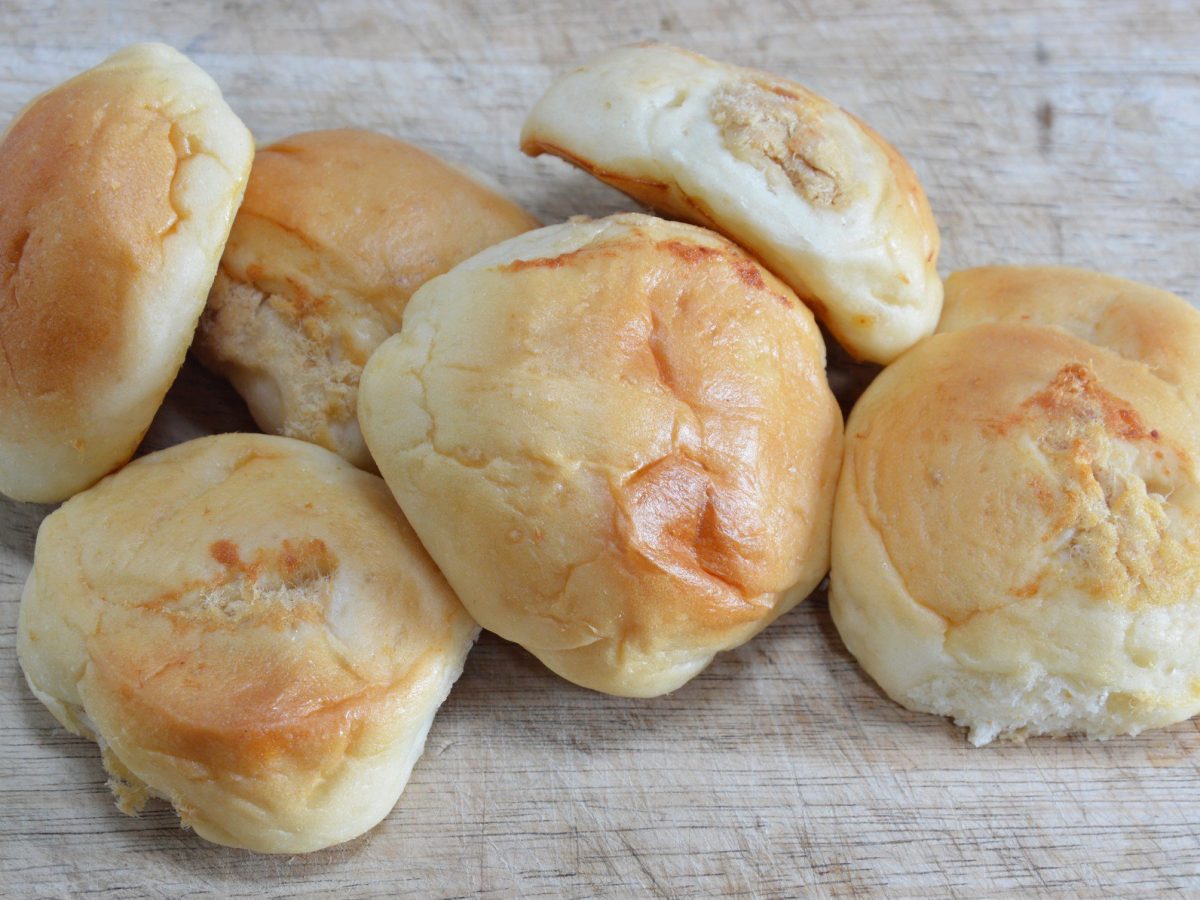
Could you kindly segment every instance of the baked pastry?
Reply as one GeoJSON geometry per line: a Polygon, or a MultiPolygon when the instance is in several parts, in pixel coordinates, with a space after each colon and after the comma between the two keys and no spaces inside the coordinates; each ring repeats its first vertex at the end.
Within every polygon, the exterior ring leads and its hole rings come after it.
{"type": "Polygon", "coordinates": [[[913,171],[896,150],[857,118],[798,84],[763,72],[739,68],[668,46],[642,45],[604,53],[558,79],[535,105],[523,129],[522,148],[530,156],[551,152],[660,211],[725,233],[753,253],[808,303],[839,342],[858,358],[886,364],[936,327],[943,291],[936,269],[939,237],[928,203],[913,171]]]}
{"type": "Polygon", "coordinates": [[[1183,299],[1167,291],[1106,274],[1068,267],[993,266],[957,271],[946,280],[945,308],[937,329],[941,332],[960,330],[982,322],[1007,322],[1056,327],[1145,365],[1157,376],[1177,388],[1194,410],[1200,411],[1200,313],[1183,299]]]}
{"type": "Polygon", "coordinates": [[[19,614],[18,653],[30,687],[66,729],[99,742],[119,808],[133,814],[151,794],[171,801],[184,825],[209,841],[271,853],[302,853],[350,839],[372,827],[390,812],[403,789],[437,710],[458,676],[478,630],[422,549],[382,482],[315,445],[274,436],[229,434],[198,439],[140,458],[44,519],[19,614]]]}
{"type": "Polygon", "coordinates": [[[61,501],[130,459],[183,361],[245,185],[253,153],[252,138],[205,73],[169,46],[135,45],[34,100],[17,116],[0,143],[0,370],[0,492],[21,501],[61,501]]]}
{"type": "Polygon", "coordinates": [[[811,314],[787,287],[726,239],[689,225],[630,214],[549,226],[491,248],[420,288],[405,311],[404,329],[377,349],[364,371],[358,412],[367,444],[415,530],[472,615],[486,628],[529,649],[551,669],[577,684],[617,695],[654,696],[678,688],[704,668],[716,653],[745,642],[814,589],[827,571],[830,510],[841,450],[842,418],[824,376],[824,346],[811,314]]]}
{"type": "MultiPolygon", "coordinates": [[[[1182,721],[1200,710],[1200,525],[1200,444],[1196,416],[1179,391],[1146,363],[1058,328],[1005,322],[977,324],[926,339],[882,372],[861,398],[847,422],[846,453],[835,506],[829,609],[845,644],[883,689],[905,707],[953,717],[979,746],[997,737],[1078,733],[1100,739],[1182,721]]],[[[1029,320],[1057,318],[1075,304],[1068,290],[1056,311],[1057,295],[1046,292],[1049,314],[1030,309],[1029,320]]],[[[1070,331],[1088,330],[1072,318],[1070,331]]]]}
{"type": "Polygon", "coordinates": [[[362,468],[374,468],[357,425],[355,408],[359,375],[372,350],[399,328],[405,303],[420,284],[490,245],[538,225],[517,206],[471,176],[417,148],[382,134],[353,129],[298,134],[260,150],[197,336],[196,353],[209,368],[231,380],[263,430],[322,444],[362,468]]]}

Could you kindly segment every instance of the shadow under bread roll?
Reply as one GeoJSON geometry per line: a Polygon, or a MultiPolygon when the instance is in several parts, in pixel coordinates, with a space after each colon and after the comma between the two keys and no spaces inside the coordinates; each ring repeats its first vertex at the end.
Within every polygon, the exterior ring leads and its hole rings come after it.
{"type": "Polygon", "coordinates": [[[138,459],[44,519],[20,609],[16,648],[31,690],[67,729],[97,741],[120,809],[134,814],[150,795],[170,801],[184,826],[217,843],[274,853],[307,852],[351,839],[376,825],[397,803],[435,715],[459,674],[478,629],[424,552],[383,482],[314,445],[276,436],[226,434],[191,441],[138,459]]]}
{"type": "MultiPolygon", "coordinates": [[[[953,717],[979,746],[995,738],[1078,733],[1100,739],[1176,723],[1200,712],[1200,433],[1194,412],[1176,387],[1142,361],[1059,328],[1032,324],[982,322],[927,339],[882,372],[860,399],[847,422],[846,453],[835,504],[830,609],[840,635],[863,667],[894,700],[911,709],[953,717]]],[[[1029,321],[1055,321],[1050,312],[1029,314],[1029,321]]]]}
{"type": "Polygon", "coordinates": [[[0,492],[19,500],[49,502],[64,500],[130,459],[183,362],[246,183],[253,152],[252,136],[225,102],[212,79],[180,53],[161,44],[134,45],[32,101],[15,119],[0,141],[0,492]]]}
{"type": "Polygon", "coordinates": [[[693,226],[630,214],[551,226],[497,245],[423,286],[408,304],[402,331],[378,349],[364,371],[358,410],[366,442],[414,528],[464,603],[483,626],[527,648],[558,674],[585,687],[626,696],[653,696],[676,689],[700,672],[716,654],[746,641],[813,590],[827,571],[830,511],[841,451],[843,422],[824,373],[825,350],[812,315],[788,288],[727,239],[693,226]]]}
{"type": "Polygon", "coordinates": [[[297,134],[257,152],[246,195],[234,224],[196,339],[195,353],[208,368],[230,379],[263,430],[324,445],[363,469],[375,469],[355,418],[360,370],[376,346],[399,329],[405,303],[422,283],[488,246],[538,226],[536,220],[471,174],[393,137],[362,130],[346,129],[297,134]]]}

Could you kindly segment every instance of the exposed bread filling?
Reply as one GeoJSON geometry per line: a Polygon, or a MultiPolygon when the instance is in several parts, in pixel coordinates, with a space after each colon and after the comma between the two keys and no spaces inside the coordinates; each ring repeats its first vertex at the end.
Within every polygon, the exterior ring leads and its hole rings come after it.
{"type": "Polygon", "coordinates": [[[213,580],[155,601],[156,608],[169,617],[209,628],[231,628],[255,625],[283,628],[301,621],[322,622],[331,586],[331,578],[337,567],[336,558],[322,540],[284,541],[278,548],[258,550],[250,560],[242,560],[238,546],[227,540],[213,542],[209,555],[225,569],[213,580]]]}
{"type": "Polygon", "coordinates": [[[781,177],[813,205],[834,209],[844,208],[849,201],[846,185],[848,166],[844,154],[826,132],[823,104],[816,96],[770,89],[754,83],[732,82],[718,89],[711,102],[710,115],[721,134],[724,145],[733,155],[763,171],[774,189],[782,188],[781,177]]]}
{"type": "Polygon", "coordinates": [[[278,397],[275,426],[281,435],[311,440],[319,437],[326,446],[335,446],[332,437],[326,434],[328,426],[355,422],[357,392],[363,358],[361,348],[344,333],[340,311],[328,309],[338,303],[331,297],[313,297],[298,284],[291,295],[265,292],[254,286],[231,279],[222,271],[200,321],[198,349],[211,365],[233,367],[276,391],[278,397]]]}
{"type": "Polygon", "coordinates": [[[858,460],[861,482],[878,505],[871,516],[911,600],[945,619],[948,631],[964,626],[978,616],[1016,603],[1041,602],[1064,593],[1079,593],[1104,603],[1131,609],[1172,604],[1200,589],[1200,572],[1193,563],[1200,551],[1200,495],[1186,450],[1147,421],[1130,403],[1108,390],[1090,366],[1072,361],[1004,413],[960,422],[978,430],[973,440],[954,439],[952,429],[930,435],[888,428],[884,435],[871,435],[871,449],[858,460]],[[940,563],[931,567],[904,550],[900,534],[944,533],[951,523],[1005,534],[1014,544],[981,560],[979,545],[969,537],[960,544],[929,538],[940,563]],[[884,459],[899,444],[915,441],[933,454],[912,459],[908,465],[936,463],[924,479],[902,479],[906,467],[884,459]],[[947,572],[976,573],[987,567],[992,586],[967,593],[946,593],[947,572]],[[1034,562],[1028,569],[1006,569],[995,561],[1025,559],[1034,562]],[[944,441],[955,441],[959,451],[951,455],[936,449],[944,441]],[[993,448],[982,458],[977,446],[993,448]],[[1009,485],[1001,488],[992,481],[998,477],[1009,485]],[[973,461],[987,457],[982,469],[973,461]],[[1028,524],[1023,532],[1014,520],[1028,524]]]}
{"type": "MultiPolygon", "coordinates": [[[[1054,517],[1042,540],[1056,548],[1042,578],[1067,577],[1080,589],[1106,601],[1130,605],[1176,602],[1179,578],[1194,568],[1197,539],[1183,523],[1169,513],[1168,501],[1189,506],[1193,491],[1178,471],[1187,454],[1169,446],[1157,430],[1148,426],[1133,407],[1104,388],[1086,365],[1075,364],[1063,366],[1047,386],[1028,398],[1010,417],[992,426],[1002,433],[1020,423],[1059,478],[1057,486],[1034,481],[1027,486],[1043,509],[1054,517]]],[[[1037,594],[1039,579],[1013,589],[1016,596],[1037,594]]]]}

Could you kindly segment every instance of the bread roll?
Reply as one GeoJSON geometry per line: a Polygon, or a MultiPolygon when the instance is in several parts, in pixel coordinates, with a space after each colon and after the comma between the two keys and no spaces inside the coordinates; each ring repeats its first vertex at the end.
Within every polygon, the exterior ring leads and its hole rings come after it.
{"type": "Polygon", "coordinates": [[[17,651],[31,689],[66,728],[98,742],[121,810],[134,814],[150,794],[171,801],[184,825],[209,841],[271,853],[306,852],[347,840],[371,828],[392,810],[420,753],[435,712],[459,674],[477,630],[403,519],[383,483],[317,446],[274,436],[229,434],[196,440],[141,458],[52,513],[40,527],[32,570],[21,600],[17,651]]]}
{"type": "Polygon", "coordinates": [[[827,572],[830,509],[841,449],[841,416],[824,376],[824,347],[811,314],[789,289],[730,242],[702,229],[639,215],[620,215],[597,221],[578,220],[529,233],[487,250],[419,289],[406,310],[403,331],[379,347],[363,374],[359,413],[366,441],[415,530],[473,616],[485,627],[527,648],[558,674],[585,687],[626,696],[652,696],[676,689],[703,669],[717,652],[739,645],[806,596],[827,572]]]}
{"type": "MultiPolygon", "coordinates": [[[[953,717],[978,745],[999,737],[1078,733],[1100,739],[1182,721],[1200,712],[1200,497],[1198,420],[1177,389],[1144,363],[1056,328],[1004,322],[975,325],[927,339],[881,373],[852,411],[834,515],[830,610],[846,645],[884,690],[905,707],[953,717]]],[[[1055,317],[1031,310],[1030,319],[1055,317]]]]}
{"type": "Polygon", "coordinates": [[[416,287],[479,250],[536,226],[536,222],[515,205],[460,170],[408,144],[380,134],[355,129],[302,133],[258,151],[243,206],[237,217],[197,336],[196,353],[211,369],[229,378],[263,430],[318,443],[363,468],[374,468],[359,431],[355,411],[360,370],[376,346],[399,328],[404,307],[416,287]]]}
{"type": "Polygon", "coordinates": [[[993,266],[954,272],[946,281],[945,307],[937,331],[950,332],[985,322],[1007,322],[1056,327],[1146,366],[1157,376],[1177,388],[1194,410],[1200,412],[1200,312],[1181,298],[1166,291],[1105,274],[1066,267],[993,266]]]}
{"type": "Polygon", "coordinates": [[[130,459],[184,359],[247,178],[253,151],[252,137],[223,100],[215,82],[182,55],[163,45],[136,45],[34,100],[14,121],[0,143],[0,435],[0,492],[19,500],[50,502],[64,499],[130,459]]]}
{"type": "Polygon", "coordinates": [[[939,237],[928,203],[913,171],[896,150],[858,119],[798,84],[763,72],[739,68],[668,46],[643,45],[606,52],[558,79],[535,105],[524,127],[521,146],[528,155],[550,153],[564,158],[637,199],[671,215],[721,231],[746,247],[808,302],[839,342],[858,358],[886,364],[936,327],[943,291],[936,269],[939,237]]]}

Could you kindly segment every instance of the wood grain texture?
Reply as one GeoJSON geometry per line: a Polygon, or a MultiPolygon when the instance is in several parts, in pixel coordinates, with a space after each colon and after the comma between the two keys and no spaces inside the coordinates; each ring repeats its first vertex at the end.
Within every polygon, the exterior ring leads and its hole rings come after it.
{"type": "MultiPolygon", "coordinates": [[[[1109,743],[1051,739],[972,750],[950,722],[901,710],[878,692],[843,649],[819,595],[671,697],[635,702],[593,694],[554,678],[522,650],[485,636],[437,721],[405,796],[380,828],[350,844],[304,857],[275,858],[210,846],[178,828],[173,813],[159,804],[135,820],[114,810],[94,746],[64,733],[27,691],[13,651],[18,600],[45,507],[0,502],[0,895],[258,895],[577,896],[788,896],[798,892],[961,895],[1018,892],[1128,895],[1200,892],[1200,735],[1196,723],[1109,743]]],[[[0,0],[0,119],[6,120],[32,96],[135,39],[165,39],[205,66],[261,141],[316,127],[354,125],[385,130],[488,172],[544,221],[629,208],[629,201],[554,160],[527,161],[515,148],[522,117],[553,74],[601,48],[654,37],[797,78],[863,116],[907,154],[926,185],[945,240],[942,269],[997,262],[1065,263],[1103,269],[1200,299],[1200,11],[1193,0],[1140,2],[750,0],[499,3],[292,2],[20,3],[0,0]]],[[[207,432],[251,427],[244,408],[229,389],[189,362],[146,442],[152,449],[207,432]]]]}

